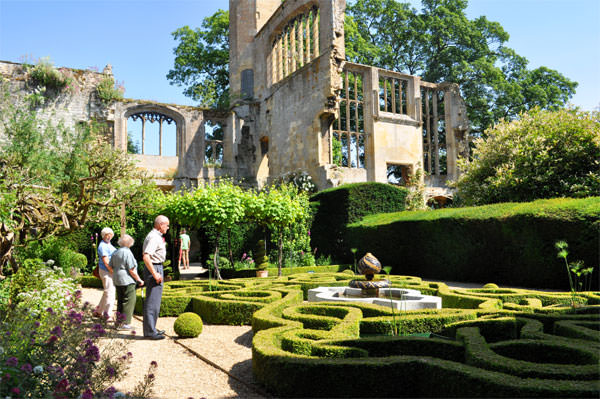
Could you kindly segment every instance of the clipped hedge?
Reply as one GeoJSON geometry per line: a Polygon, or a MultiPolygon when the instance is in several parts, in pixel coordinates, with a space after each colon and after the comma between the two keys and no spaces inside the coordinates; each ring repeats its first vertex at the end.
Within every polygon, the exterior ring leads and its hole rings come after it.
{"type": "MultiPolygon", "coordinates": [[[[600,196],[583,199],[563,199],[541,200],[529,203],[507,203],[468,208],[459,208],[417,212],[404,212],[367,216],[360,222],[348,225],[343,235],[343,246],[335,250],[335,257],[348,256],[351,247],[358,247],[358,253],[372,252],[383,264],[392,266],[394,274],[410,274],[432,279],[472,282],[494,281],[498,284],[537,288],[569,289],[564,263],[556,257],[555,241],[564,240],[569,243],[569,261],[583,260],[587,266],[595,266],[592,290],[599,289],[599,268],[597,262],[600,251],[598,237],[600,226],[600,196]]],[[[313,245],[323,248],[326,242],[316,241],[313,245]]],[[[326,226],[335,231],[339,226],[326,226]]]]}
{"type": "Polygon", "coordinates": [[[313,221],[311,229],[311,248],[318,248],[320,253],[333,255],[335,259],[349,263],[353,261],[349,248],[343,244],[344,234],[346,224],[355,222],[368,215],[384,212],[393,212],[405,210],[405,202],[408,190],[402,187],[396,187],[388,184],[369,182],[365,183],[346,184],[342,186],[321,191],[310,198],[310,204],[313,215],[313,221]]]}

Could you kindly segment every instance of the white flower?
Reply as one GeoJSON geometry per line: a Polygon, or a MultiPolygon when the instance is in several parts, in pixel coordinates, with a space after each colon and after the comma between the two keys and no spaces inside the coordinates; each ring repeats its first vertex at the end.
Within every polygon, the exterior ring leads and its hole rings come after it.
{"type": "Polygon", "coordinates": [[[0,355],[4,354],[4,352],[5,352],[3,347],[0,346],[0,355]]]}
{"type": "Polygon", "coordinates": [[[36,374],[41,374],[43,371],[43,366],[39,365],[33,368],[33,373],[36,374]]]}

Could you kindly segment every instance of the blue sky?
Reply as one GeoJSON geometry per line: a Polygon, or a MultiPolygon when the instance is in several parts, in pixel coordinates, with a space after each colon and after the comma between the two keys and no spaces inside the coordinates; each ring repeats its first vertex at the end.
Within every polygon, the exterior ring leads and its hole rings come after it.
{"type": "MultiPolygon", "coordinates": [[[[112,64],[115,77],[126,86],[126,97],[172,103],[195,105],[193,101],[182,95],[182,88],[168,84],[166,75],[173,64],[172,50],[177,45],[170,33],[182,26],[198,27],[204,17],[211,15],[219,8],[228,9],[228,0],[208,0],[166,1],[160,0],[128,1],[94,0],[60,1],[0,0],[0,60],[19,62],[26,56],[32,59],[49,56],[55,65],[79,68],[97,67],[101,70],[108,63],[112,64]]],[[[499,22],[511,36],[508,45],[530,61],[530,69],[543,65],[556,70],[579,83],[573,104],[589,110],[600,106],[600,0],[470,0],[467,12],[470,18],[485,15],[491,20],[499,22]]],[[[411,1],[418,9],[419,1],[411,1]]]]}

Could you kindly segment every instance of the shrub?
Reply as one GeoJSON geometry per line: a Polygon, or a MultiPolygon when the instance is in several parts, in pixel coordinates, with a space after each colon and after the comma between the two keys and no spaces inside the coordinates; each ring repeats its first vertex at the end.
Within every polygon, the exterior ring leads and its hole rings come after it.
{"type": "MultiPolygon", "coordinates": [[[[555,256],[554,243],[558,240],[568,240],[572,253],[589,265],[596,264],[599,251],[598,240],[598,221],[600,217],[600,197],[592,197],[584,199],[562,199],[540,200],[529,203],[506,203],[467,208],[453,208],[430,211],[406,212],[374,215],[367,217],[359,223],[348,226],[342,251],[349,253],[349,247],[358,247],[359,253],[370,251],[385,265],[390,265],[397,274],[419,275],[426,278],[455,281],[478,282],[492,281],[507,285],[542,288],[569,288],[564,273],[564,263],[555,256]]],[[[591,280],[595,290],[598,286],[598,271],[594,270],[591,280]]]]}
{"type": "Polygon", "coordinates": [[[70,79],[53,66],[53,65],[49,58],[41,58],[29,71],[29,77],[37,84],[47,88],[59,90],[64,88],[70,83],[70,79]]]}
{"type": "Polygon", "coordinates": [[[555,111],[546,111],[534,109],[527,113],[522,114],[519,120],[509,122],[504,120],[486,132],[486,137],[474,141],[473,161],[461,163],[462,173],[457,183],[460,198],[467,204],[483,204],[513,201],[529,201],[541,198],[566,197],[584,197],[600,193],[600,113],[579,111],[575,109],[566,109],[555,111]]]}
{"type": "Polygon", "coordinates": [[[88,261],[86,256],[77,252],[68,249],[59,253],[58,262],[61,268],[66,274],[70,274],[72,271],[79,272],[85,269],[87,265],[88,261]]]}
{"type": "Polygon", "coordinates": [[[116,99],[123,98],[124,88],[122,84],[117,84],[112,76],[107,76],[102,79],[96,88],[96,92],[98,96],[104,103],[108,103],[116,99]]]}
{"type": "Polygon", "coordinates": [[[201,334],[203,327],[203,325],[201,317],[195,313],[187,312],[180,315],[176,320],[174,324],[174,329],[176,333],[179,337],[186,338],[194,338],[201,334]]]}
{"type": "Polygon", "coordinates": [[[401,211],[405,209],[405,203],[408,190],[403,188],[381,183],[358,183],[345,185],[335,188],[322,191],[310,198],[311,206],[314,216],[311,231],[311,248],[318,248],[322,255],[331,255],[338,261],[351,262],[352,258],[349,253],[344,247],[344,233],[347,224],[358,221],[364,216],[377,213],[401,211]]]}

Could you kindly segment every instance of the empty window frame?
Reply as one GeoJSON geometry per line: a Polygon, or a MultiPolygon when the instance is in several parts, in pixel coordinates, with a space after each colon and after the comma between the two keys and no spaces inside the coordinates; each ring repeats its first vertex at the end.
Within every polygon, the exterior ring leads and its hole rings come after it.
{"type": "Polygon", "coordinates": [[[445,174],[447,169],[446,160],[445,132],[444,109],[444,92],[431,87],[422,86],[421,90],[423,125],[423,153],[424,157],[423,161],[424,169],[428,174],[437,176],[445,174]]]}
{"type": "Polygon", "coordinates": [[[331,139],[332,163],[340,166],[358,168],[365,168],[365,140],[363,74],[359,72],[354,72],[346,70],[342,74],[343,87],[338,100],[339,117],[334,121],[332,138],[331,139]]]}
{"type": "Polygon", "coordinates": [[[407,114],[407,99],[406,97],[408,85],[408,80],[389,76],[381,75],[380,73],[379,82],[379,111],[405,115],[407,114]]]}
{"type": "Polygon", "coordinates": [[[268,73],[270,84],[276,83],[283,79],[310,62],[319,55],[319,26],[320,16],[318,7],[313,7],[304,13],[299,15],[294,18],[285,26],[280,34],[273,40],[272,47],[267,64],[271,70],[268,73]]]}
{"type": "Polygon", "coordinates": [[[221,167],[223,162],[223,143],[224,133],[223,124],[218,121],[206,120],[204,124],[204,130],[205,134],[204,139],[204,167],[221,167]]]}
{"type": "Polygon", "coordinates": [[[173,118],[158,112],[148,111],[144,111],[130,115],[127,122],[128,140],[128,152],[148,155],[171,156],[178,156],[177,145],[177,125],[173,118]]]}

